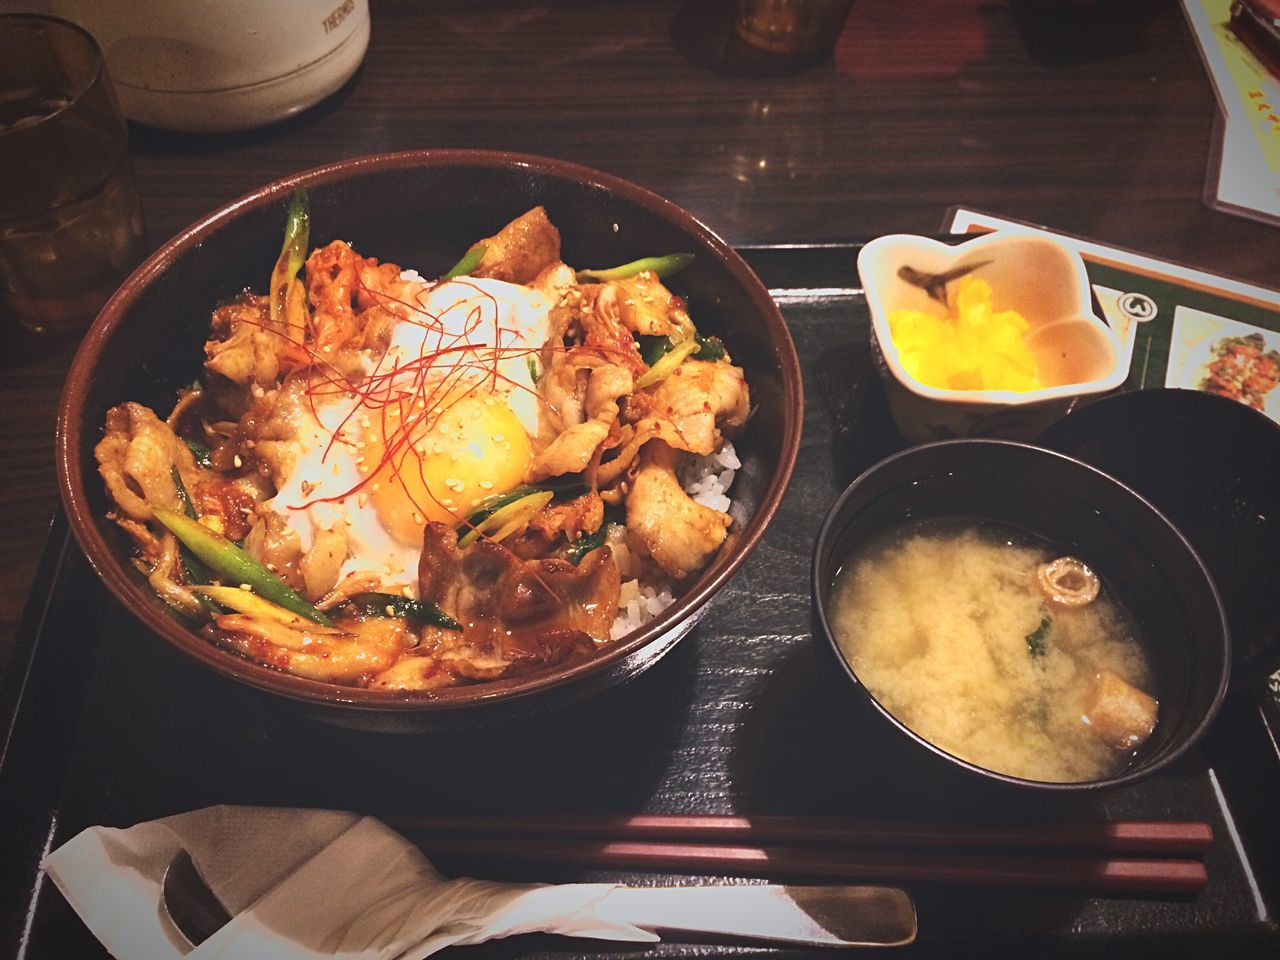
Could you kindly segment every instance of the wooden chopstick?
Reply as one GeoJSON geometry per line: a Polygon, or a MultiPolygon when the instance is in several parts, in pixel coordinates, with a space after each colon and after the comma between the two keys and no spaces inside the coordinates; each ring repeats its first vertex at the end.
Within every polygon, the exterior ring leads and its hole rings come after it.
{"type": "Polygon", "coordinates": [[[670,873],[723,874],[760,877],[774,881],[821,880],[897,882],[923,881],[1028,886],[1115,895],[1164,895],[1192,896],[1204,888],[1208,879],[1204,865],[1198,860],[1129,858],[1108,856],[996,855],[972,853],[865,851],[799,847],[765,847],[690,843],[600,840],[560,836],[478,835],[454,831],[413,836],[428,855],[579,865],[605,869],[628,869],[670,873]]]}
{"type": "Polygon", "coordinates": [[[656,815],[626,816],[579,815],[498,817],[426,816],[387,818],[401,830],[531,837],[603,838],[618,841],[680,841],[746,845],[907,847],[1084,851],[1156,856],[1199,855],[1212,848],[1213,830],[1208,823],[1189,821],[1135,821],[1056,823],[1031,826],[989,827],[937,824],[867,823],[831,818],[805,818],[789,816],[656,815]]]}

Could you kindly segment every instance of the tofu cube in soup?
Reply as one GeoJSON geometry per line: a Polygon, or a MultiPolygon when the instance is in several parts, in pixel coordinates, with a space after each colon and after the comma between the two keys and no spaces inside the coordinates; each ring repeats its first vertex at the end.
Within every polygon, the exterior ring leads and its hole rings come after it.
{"type": "Polygon", "coordinates": [[[1098,675],[1086,718],[1095,736],[1115,749],[1136,750],[1154,729],[1157,717],[1158,701],[1108,670],[1102,670],[1098,675]]]}

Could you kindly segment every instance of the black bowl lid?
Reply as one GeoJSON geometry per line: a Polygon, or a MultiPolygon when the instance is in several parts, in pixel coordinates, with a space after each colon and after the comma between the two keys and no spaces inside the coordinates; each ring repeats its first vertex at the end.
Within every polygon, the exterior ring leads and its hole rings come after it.
{"type": "Polygon", "coordinates": [[[1280,568],[1280,425],[1242,403],[1195,389],[1150,389],[1111,395],[1081,408],[1053,424],[1037,442],[1087,462],[1123,481],[1147,498],[1177,526],[1199,554],[1217,584],[1232,632],[1232,687],[1255,683],[1280,667],[1280,593],[1274,580],[1280,568]]]}

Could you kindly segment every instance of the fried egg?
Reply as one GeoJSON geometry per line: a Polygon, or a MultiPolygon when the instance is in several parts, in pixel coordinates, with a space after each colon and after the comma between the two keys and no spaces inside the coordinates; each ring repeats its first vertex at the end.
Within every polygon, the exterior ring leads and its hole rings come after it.
{"type": "Polygon", "coordinates": [[[431,521],[456,523],[485,498],[520,485],[531,459],[539,412],[533,358],[549,336],[550,301],[541,293],[523,286],[490,279],[463,278],[420,288],[415,314],[393,323],[385,355],[366,359],[365,376],[348,391],[317,392],[297,410],[296,461],[267,507],[281,515],[307,551],[318,532],[345,525],[349,553],[340,574],[372,570],[389,586],[415,586],[424,525],[431,521]]]}

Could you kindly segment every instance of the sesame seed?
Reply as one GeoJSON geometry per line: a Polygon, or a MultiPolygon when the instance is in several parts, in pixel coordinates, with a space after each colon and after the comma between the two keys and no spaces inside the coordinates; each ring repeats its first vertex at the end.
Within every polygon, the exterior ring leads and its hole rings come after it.
{"type": "Polygon", "coordinates": [[[243,464],[242,458],[238,454],[233,456],[233,464],[236,468],[240,468],[243,464]]]}
{"type": "Polygon", "coordinates": [[[256,445],[254,440],[250,439],[246,439],[244,442],[245,447],[248,449],[254,449],[256,445]]]}
{"type": "Polygon", "coordinates": [[[247,583],[241,583],[238,588],[247,592],[252,592],[252,585],[247,583]]]}
{"type": "Polygon", "coordinates": [[[360,508],[365,508],[368,503],[368,496],[362,492],[358,497],[358,504],[360,508]]]}
{"type": "Polygon", "coordinates": [[[409,585],[404,585],[401,589],[401,594],[407,598],[412,599],[413,595],[412,589],[409,585]]]}
{"type": "Polygon", "coordinates": [[[457,484],[458,480],[454,478],[450,477],[445,479],[445,485],[451,488],[457,484]]]}
{"type": "Polygon", "coordinates": [[[384,609],[388,617],[395,617],[395,610],[392,605],[388,604],[384,609]]]}
{"type": "Polygon", "coordinates": [[[422,524],[425,522],[425,518],[419,512],[415,511],[412,516],[413,522],[416,524],[422,524]]]}
{"type": "Polygon", "coordinates": [[[492,436],[492,440],[497,443],[503,442],[505,436],[501,433],[496,433],[492,436]]]}
{"type": "Polygon", "coordinates": [[[493,483],[489,481],[485,480],[484,481],[480,481],[479,486],[483,489],[487,490],[492,489],[493,483]]]}

